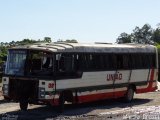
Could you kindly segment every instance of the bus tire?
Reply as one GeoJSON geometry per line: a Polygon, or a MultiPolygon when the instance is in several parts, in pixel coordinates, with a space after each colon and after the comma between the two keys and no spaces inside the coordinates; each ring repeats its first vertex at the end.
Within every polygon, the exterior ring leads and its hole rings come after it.
{"type": "Polygon", "coordinates": [[[4,100],[9,101],[10,101],[12,100],[8,97],[4,96],[4,100]]]}
{"type": "Polygon", "coordinates": [[[20,100],[19,103],[20,109],[23,111],[27,111],[28,105],[28,100],[20,100]]]}
{"type": "Polygon", "coordinates": [[[128,89],[124,97],[125,102],[131,102],[132,101],[134,96],[134,92],[135,92],[133,87],[131,86],[129,87],[128,88],[128,89]]]}
{"type": "Polygon", "coordinates": [[[64,110],[64,106],[65,100],[64,93],[62,93],[59,98],[59,107],[58,105],[59,109],[58,107],[58,112],[62,113],[64,110]]]}

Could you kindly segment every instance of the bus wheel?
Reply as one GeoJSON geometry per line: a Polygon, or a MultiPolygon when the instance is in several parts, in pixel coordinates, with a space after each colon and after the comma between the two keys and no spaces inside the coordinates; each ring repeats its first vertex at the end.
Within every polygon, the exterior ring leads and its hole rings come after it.
{"type": "Polygon", "coordinates": [[[4,100],[9,101],[10,101],[12,100],[8,97],[4,96],[4,100]]]}
{"type": "Polygon", "coordinates": [[[125,102],[131,102],[133,100],[134,94],[134,88],[132,87],[128,87],[128,89],[124,97],[125,102]]]}
{"type": "Polygon", "coordinates": [[[26,111],[28,107],[28,100],[20,100],[19,102],[20,108],[22,111],[26,111]]]}
{"type": "Polygon", "coordinates": [[[64,104],[65,102],[64,93],[62,93],[59,98],[59,104],[58,108],[59,106],[58,110],[61,114],[64,110],[64,104]]]}

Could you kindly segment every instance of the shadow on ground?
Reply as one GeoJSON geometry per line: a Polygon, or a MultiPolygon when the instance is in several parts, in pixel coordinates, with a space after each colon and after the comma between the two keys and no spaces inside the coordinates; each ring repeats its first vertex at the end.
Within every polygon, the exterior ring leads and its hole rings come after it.
{"type": "MultiPolygon", "coordinates": [[[[37,120],[42,120],[46,119],[51,120],[58,119],[59,117],[68,118],[74,116],[76,117],[85,115],[85,114],[89,113],[94,110],[101,109],[107,109],[122,108],[129,107],[146,104],[147,103],[152,101],[152,99],[144,99],[136,98],[131,102],[133,103],[126,103],[124,102],[120,99],[116,100],[118,99],[103,100],[94,102],[80,104],[74,105],[65,105],[65,111],[62,113],[58,113],[56,107],[47,106],[43,105],[39,107],[34,109],[30,109],[27,111],[17,111],[5,113],[8,115],[18,115],[18,119],[23,120],[32,120],[30,119],[37,120]]],[[[0,115],[0,119],[2,116],[4,115],[0,115]]],[[[4,101],[0,101],[0,103],[2,102],[4,101]]]]}

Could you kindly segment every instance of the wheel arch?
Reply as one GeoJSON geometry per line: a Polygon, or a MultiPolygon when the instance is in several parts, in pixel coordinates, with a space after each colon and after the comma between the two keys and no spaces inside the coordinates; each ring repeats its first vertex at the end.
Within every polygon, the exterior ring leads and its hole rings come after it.
{"type": "Polygon", "coordinates": [[[62,95],[64,97],[64,101],[71,102],[73,102],[73,91],[71,90],[64,90],[60,92],[60,94],[59,99],[61,99],[62,95]]]}
{"type": "Polygon", "coordinates": [[[128,88],[132,87],[135,93],[136,91],[136,85],[134,84],[130,84],[129,83],[128,88]]]}

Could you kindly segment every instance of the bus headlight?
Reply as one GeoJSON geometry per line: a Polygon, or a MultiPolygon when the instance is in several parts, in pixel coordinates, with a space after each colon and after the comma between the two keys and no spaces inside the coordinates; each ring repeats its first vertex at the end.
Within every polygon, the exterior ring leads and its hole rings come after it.
{"type": "Polygon", "coordinates": [[[8,95],[8,90],[4,90],[3,93],[4,95],[8,95]]]}
{"type": "Polygon", "coordinates": [[[39,98],[41,99],[45,98],[45,88],[39,88],[39,98]]]}
{"type": "Polygon", "coordinates": [[[8,95],[8,84],[3,84],[3,93],[4,95],[8,95]]]}
{"type": "Polygon", "coordinates": [[[41,88],[40,91],[41,92],[45,92],[45,89],[41,88]]]}
{"type": "Polygon", "coordinates": [[[3,88],[6,89],[8,89],[8,85],[6,84],[4,84],[3,88]]]}

